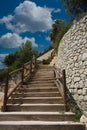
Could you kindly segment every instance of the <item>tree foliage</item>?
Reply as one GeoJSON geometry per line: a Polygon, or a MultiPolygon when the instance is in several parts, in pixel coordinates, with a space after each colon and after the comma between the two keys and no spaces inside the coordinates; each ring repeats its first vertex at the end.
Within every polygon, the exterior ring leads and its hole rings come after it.
{"type": "Polygon", "coordinates": [[[4,61],[4,65],[5,63],[7,66],[11,66],[15,61],[16,60],[18,55],[17,56],[17,52],[10,54],[9,55],[5,57],[4,61]]]}
{"type": "Polygon", "coordinates": [[[52,31],[50,34],[51,41],[54,43],[52,45],[56,52],[57,52],[59,44],[63,36],[68,30],[71,26],[72,25],[72,21],[69,23],[64,22],[66,21],[60,20],[56,20],[53,25],[52,28],[53,26],[52,31]]]}
{"type": "Polygon", "coordinates": [[[11,67],[16,68],[20,67],[25,63],[31,60],[33,55],[36,55],[37,57],[38,53],[37,49],[33,48],[32,49],[32,45],[30,41],[28,41],[24,44],[22,44],[22,45],[19,49],[19,50],[14,53],[10,54],[9,55],[5,57],[4,62],[8,67],[10,66],[11,67]]]}
{"type": "Polygon", "coordinates": [[[79,13],[86,12],[87,10],[87,1],[85,0],[63,0],[61,1],[65,4],[64,5],[66,8],[68,12],[71,16],[76,17],[79,13]]]}
{"type": "Polygon", "coordinates": [[[62,38],[63,38],[64,34],[69,30],[73,23],[73,21],[70,22],[65,26],[66,27],[62,29],[64,30],[61,30],[58,34],[54,43],[53,46],[56,52],[58,51],[58,47],[62,38]]]}
{"type": "Polygon", "coordinates": [[[62,20],[56,20],[52,26],[52,32],[50,34],[51,41],[54,43],[58,34],[59,32],[60,34],[60,31],[64,29],[66,25],[66,22],[62,20]]]}

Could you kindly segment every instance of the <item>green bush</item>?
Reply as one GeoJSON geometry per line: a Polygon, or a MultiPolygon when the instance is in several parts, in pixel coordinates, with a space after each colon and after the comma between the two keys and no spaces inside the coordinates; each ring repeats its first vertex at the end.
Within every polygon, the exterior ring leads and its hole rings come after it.
{"type": "Polygon", "coordinates": [[[49,58],[45,60],[44,58],[42,62],[44,64],[50,64],[51,60],[51,57],[47,57],[49,58]]]}

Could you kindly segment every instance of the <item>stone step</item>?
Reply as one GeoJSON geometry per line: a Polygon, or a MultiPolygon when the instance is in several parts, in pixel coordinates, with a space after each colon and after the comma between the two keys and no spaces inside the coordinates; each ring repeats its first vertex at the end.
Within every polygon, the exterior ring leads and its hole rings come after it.
{"type": "Polygon", "coordinates": [[[38,66],[38,69],[42,69],[47,68],[52,70],[53,66],[45,65],[42,65],[38,66]]]}
{"type": "Polygon", "coordinates": [[[59,92],[34,92],[26,93],[22,92],[24,93],[13,93],[12,97],[11,95],[12,98],[19,97],[57,97],[61,96],[59,92]]]}
{"type": "Polygon", "coordinates": [[[38,71],[34,74],[37,75],[37,74],[41,75],[39,74],[44,75],[48,75],[48,77],[50,73],[52,76],[53,72],[54,71],[50,71],[44,70],[45,71],[39,70],[41,71],[38,71]]]}
{"type": "Polygon", "coordinates": [[[38,70],[40,70],[43,69],[41,70],[47,69],[52,70],[54,68],[51,66],[46,66],[42,65],[44,66],[40,66],[39,65],[38,70]]]}
{"type": "Polygon", "coordinates": [[[53,70],[49,69],[50,70],[46,69],[38,69],[38,70],[35,74],[35,75],[38,74],[43,74],[48,75],[49,73],[53,74],[55,72],[53,70]]]}
{"type": "MultiPolygon", "coordinates": [[[[31,86],[31,85],[44,86],[53,86],[51,85],[56,86],[55,83],[52,83],[48,82],[50,83],[44,82],[43,83],[39,82],[35,83],[37,82],[30,82],[28,83],[27,81],[27,85],[31,86]]],[[[24,85],[26,85],[25,83],[24,85]]]]}
{"type": "Polygon", "coordinates": [[[73,121],[75,116],[75,114],[71,112],[63,112],[65,113],[57,112],[8,112],[2,113],[1,111],[0,116],[0,121],[30,121],[31,120],[36,121],[34,120],[39,121],[73,121]]]}
{"type": "Polygon", "coordinates": [[[43,76],[45,77],[41,76],[43,77],[40,76],[36,77],[38,76],[34,77],[33,78],[31,81],[35,80],[36,81],[47,81],[54,80],[54,77],[49,77],[43,76]]]}
{"type": "Polygon", "coordinates": [[[60,111],[64,111],[64,104],[15,104],[11,105],[13,104],[8,104],[7,107],[7,111],[40,111],[38,112],[42,111],[47,112],[45,111],[49,112],[53,112],[56,111],[56,112],[60,111]]]}
{"type": "Polygon", "coordinates": [[[0,130],[85,130],[85,125],[84,125],[80,123],[70,122],[71,121],[67,122],[68,121],[64,122],[59,122],[45,121],[4,121],[0,122],[0,130]]]}
{"type": "Polygon", "coordinates": [[[40,66],[39,65],[38,70],[40,70],[43,69],[41,70],[47,69],[52,70],[53,68],[53,66],[46,66],[42,65],[44,66],[40,66]]]}
{"type": "Polygon", "coordinates": [[[45,69],[38,69],[38,71],[36,73],[49,72],[47,73],[53,72],[53,69],[43,68],[45,69]]]}
{"type": "Polygon", "coordinates": [[[31,80],[33,81],[28,83],[31,84],[42,84],[46,83],[47,84],[54,84],[54,80],[39,80],[41,81],[35,80],[31,80]]]}
{"type": "Polygon", "coordinates": [[[39,74],[40,75],[44,75],[51,76],[48,74],[51,74],[52,76],[53,72],[54,71],[42,70],[44,71],[40,70],[36,72],[35,75],[39,74]]]}
{"type": "Polygon", "coordinates": [[[47,75],[47,71],[45,72],[40,73],[42,72],[38,73],[37,73],[33,76],[37,78],[40,77],[46,77],[50,78],[54,77],[53,73],[48,73],[47,75]]]}
{"type": "Polygon", "coordinates": [[[48,83],[42,84],[37,84],[33,83],[33,84],[22,85],[26,88],[27,87],[36,87],[34,86],[38,87],[36,86],[43,87],[48,87],[48,86],[52,87],[56,86],[54,82],[54,84],[52,83],[46,84],[48,83]]]}
{"type": "Polygon", "coordinates": [[[6,103],[11,104],[16,104],[21,103],[19,104],[26,103],[31,103],[29,104],[35,103],[39,103],[52,104],[57,104],[61,103],[59,104],[64,103],[63,98],[61,97],[30,97],[24,98],[26,97],[22,97],[20,98],[8,99],[8,102],[6,103]]]}
{"type": "Polygon", "coordinates": [[[39,65],[38,68],[38,69],[42,68],[40,69],[48,68],[52,70],[53,66],[45,65],[41,64],[43,65],[39,65]]]}
{"type": "Polygon", "coordinates": [[[58,88],[54,85],[52,85],[50,86],[51,85],[47,86],[37,85],[38,86],[34,85],[35,86],[31,85],[24,85],[20,88],[27,89],[25,88],[34,89],[46,88],[50,88],[48,89],[53,88],[58,88]]]}
{"type": "Polygon", "coordinates": [[[50,77],[35,77],[30,81],[34,81],[38,82],[36,81],[40,82],[38,81],[43,82],[49,82],[47,81],[51,82],[54,81],[54,78],[50,77]]]}
{"type": "Polygon", "coordinates": [[[44,72],[40,73],[39,72],[35,74],[34,77],[41,77],[39,76],[44,77],[51,77],[49,78],[53,77],[53,73],[48,73],[47,75],[47,72],[42,73],[44,72]]]}
{"type": "Polygon", "coordinates": [[[15,91],[22,92],[49,92],[58,91],[58,88],[56,87],[51,87],[53,88],[48,87],[44,87],[46,88],[42,87],[40,88],[20,88],[15,91]]]}

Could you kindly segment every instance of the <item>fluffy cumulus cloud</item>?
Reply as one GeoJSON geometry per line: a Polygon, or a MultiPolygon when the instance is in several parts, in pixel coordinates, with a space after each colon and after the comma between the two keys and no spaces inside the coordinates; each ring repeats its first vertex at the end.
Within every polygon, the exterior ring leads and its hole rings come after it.
{"type": "Polygon", "coordinates": [[[28,31],[30,32],[34,32],[39,31],[43,32],[48,30],[51,29],[53,21],[52,20],[51,12],[53,11],[44,7],[37,6],[36,3],[29,1],[24,1],[24,2],[20,4],[20,5],[16,7],[14,11],[14,15],[12,16],[13,15],[4,16],[1,20],[0,18],[0,23],[5,23],[5,24],[8,30],[9,28],[11,31],[19,33],[28,31]]]}
{"type": "Polygon", "coordinates": [[[2,69],[6,67],[3,63],[4,58],[9,54],[0,54],[0,69],[2,69]]]}
{"type": "Polygon", "coordinates": [[[61,9],[59,8],[57,9],[56,9],[52,12],[56,13],[60,13],[61,11],[61,9]]]}
{"type": "Polygon", "coordinates": [[[0,63],[0,69],[6,68],[6,65],[1,62],[0,63]]]}
{"type": "Polygon", "coordinates": [[[2,65],[2,62],[0,62],[0,65],[2,65]]]}
{"type": "Polygon", "coordinates": [[[50,41],[50,37],[49,36],[45,38],[47,39],[45,40],[50,41]]]}
{"type": "Polygon", "coordinates": [[[15,33],[8,33],[0,37],[0,45],[7,48],[16,48],[21,46],[22,44],[23,43],[24,43],[28,40],[32,42],[32,46],[34,47],[38,47],[38,46],[35,42],[35,38],[29,38],[27,37],[23,38],[17,34],[15,33]]]}

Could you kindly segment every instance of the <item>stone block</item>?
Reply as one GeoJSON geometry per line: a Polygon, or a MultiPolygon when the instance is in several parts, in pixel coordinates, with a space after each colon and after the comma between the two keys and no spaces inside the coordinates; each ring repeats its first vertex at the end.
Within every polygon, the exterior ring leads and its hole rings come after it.
{"type": "Polygon", "coordinates": [[[75,56],[74,59],[75,62],[78,58],[78,56],[75,56]]]}
{"type": "Polygon", "coordinates": [[[87,53],[84,53],[82,58],[82,62],[83,61],[87,60],[87,53]]]}
{"type": "Polygon", "coordinates": [[[79,91],[78,89],[78,95],[81,95],[83,92],[81,88],[79,91]]]}
{"type": "Polygon", "coordinates": [[[85,96],[84,97],[84,101],[86,101],[87,103],[87,95],[85,96]]]}
{"type": "Polygon", "coordinates": [[[80,81],[80,77],[74,77],[74,82],[76,82],[80,81]]]}
{"type": "Polygon", "coordinates": [[[84,99],[83,95],[79,95],[81,96],[78,96],[78,101],[82,101],[84,99]]]}
{"type": "Polygon", "coordinates": [[[74,96],[74,100],[77,100],[78,99],[78,95],[76,93],[74,96]]]}
{"type": "Polygon", "coordinates": [[[83,88],[83,95],[87,95],[87,88],[83,88]]]}

